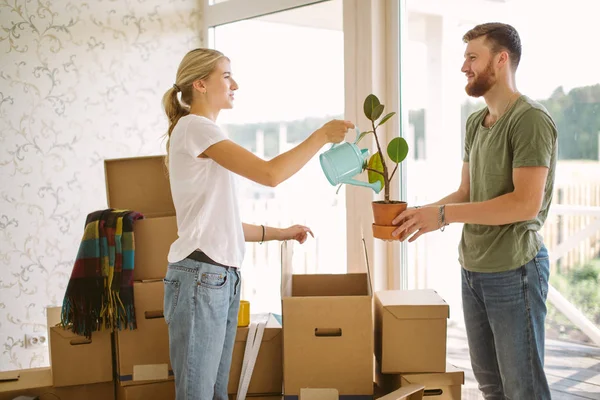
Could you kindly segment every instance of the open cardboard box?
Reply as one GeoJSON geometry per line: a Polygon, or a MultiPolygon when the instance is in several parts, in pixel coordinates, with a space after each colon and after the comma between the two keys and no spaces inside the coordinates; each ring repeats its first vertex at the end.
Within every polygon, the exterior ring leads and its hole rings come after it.
{"type": "Polygon", "coordinates": [[[109,208],[120,209],[127,209],[140,212],[144,215],[144,219],[136,221],[134,225],[135,255],[133,279],[138,281],[164,278],[168,264],[167,257],[171,245],[177,238],[177,225],[168,176],[164,163],[164,156],[141,157],[104,160],[107,202],[109,208]]]}
{"type": "Polygon", "coordinates": [[[291,255],[290,244],[284,243],[282,247],[282,289],[284,368],[284,392],[286,399],[298,398],[301,388],[336,388],[341,396],[360,396],[373,397],[373,324],[372,293],[369,274],[365,273],[345,274],[295,275],[291,273],[291,255]]]}

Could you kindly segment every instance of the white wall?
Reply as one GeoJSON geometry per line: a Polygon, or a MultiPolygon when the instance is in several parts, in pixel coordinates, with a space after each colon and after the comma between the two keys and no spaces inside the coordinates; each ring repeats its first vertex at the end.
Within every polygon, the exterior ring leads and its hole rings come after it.
{"type": "Polygon", "coordinates": [[[89,212],[106,207],[103,165],[104,158],[126,157],[163,153],[164,145],[161,138],[167,126],[160,102],[163,93],[174,81],[177,66],[184,53],[198,45],[200,13],[195,0],[135,0],[80,2],[61,0],[42,2],[18,0],[0,3],[0,307],[0,371],[48,365],[47,347],[24,349],[23,342],[25,333],[42,333],[46,331],[45,307],[61,304],[73,265],[86,216],[89,212]]]}

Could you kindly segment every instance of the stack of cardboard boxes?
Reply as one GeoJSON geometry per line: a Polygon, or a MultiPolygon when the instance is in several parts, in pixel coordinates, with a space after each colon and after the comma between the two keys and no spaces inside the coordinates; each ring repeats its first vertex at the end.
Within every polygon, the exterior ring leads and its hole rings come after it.
{"type": "Polygon", "coordinates": [[[456,400],[461,398],[461,386],[464,382],[464,373],[446,362],[446,349],[447,319],[449,315],[449,305],[433,290],[386,291],[377,292],[375,296],[375,331],[377,367],[377,383],[387,390],[393,390],[407,384],[422,384],[425,388],[425,396],[439,400],[456,400]]]}
{"type": "MultiPolygon", "coordinates": [[[[373,294],[368,273],[337,275],[295,275],[291,273],[291,248],[284,243],[281,251],[286,252],[282,274],[282,292],[283,328],[272,315],[264,332],[247,396],[253,400],[266,399],[275,400],[285,396],[285,400],[340,399],[366,400],[381,397],[385,400],[421,399],[424,392],[433,400],[460,400],[460,386],[464,380],[462,372],[446,366],[446,322],[449,312],[448,305],[433,291],[386,291],[373,294]]],[[[35,370],[33,374],[25,371],[20,388],[35,376],[37,390],[60,391],[62,400],[78,399],[101,400],[175,399],[175,393],[172,368],[170,364],[168,331],[163,315],[163,279],[166,273],[168,249],[177,236],[175,213],[163,156],[106,160],[105,167],[108,207],[135,210],[146,216],[134,224],[135,249],[134,292],[137,329],[115,332],[94,332],[90,342],[56,326],[61,308],[49,309],[51,368],[35,370]]],[[[228,391],[231,398],[236,398],[249,327],[238,327],[231,368],[228,391]]],[[[13,399],[2,394],[12,387],[0,383],[0,400],[13,399]]]]}
{"type": "Polygon", "coordinates": [[[109,208],[134,210],[143,214],[145,218],[134,223],[135,252],[134,273],[134,298],[137,329],[117,331],[115,335],[115,351],[117,395],[118,400],[134,400],[148,398],[162,394],[160,398],[173,399],[175,394],[172,369],[170,364],[168,328],[163,316],[164,278],[167,268],[167,256],[170,246],[177,237],[177,225],[167,172],[165,168],[163,157],[154,156],[127,159],[105,160],[105,169],[107,200],[109,208]]]}

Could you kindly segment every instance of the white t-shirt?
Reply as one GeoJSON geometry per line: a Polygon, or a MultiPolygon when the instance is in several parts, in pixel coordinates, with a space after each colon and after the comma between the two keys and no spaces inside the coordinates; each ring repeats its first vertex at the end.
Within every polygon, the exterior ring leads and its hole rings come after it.
{"type": "Polygon", "coordinates": [[[211,119],[191,114],[180,118],[172,132],[169,148],[169,168],[170,184],[177,217],[178,238],[171,246],[168,256],[168,262],[176,262],[185,258],[195,250],[201,250],[212,259],[222,264],[235,267],[241,267],[245,251],[245,242],[237,197],[236,175],[209,158],[198,158],[209,146],[229,138],[211,119]]]}

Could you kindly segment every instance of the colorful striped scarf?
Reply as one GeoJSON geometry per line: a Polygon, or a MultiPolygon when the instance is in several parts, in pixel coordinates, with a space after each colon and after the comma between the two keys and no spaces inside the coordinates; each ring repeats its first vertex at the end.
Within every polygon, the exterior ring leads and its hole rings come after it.
{"type": "Polygon", "coordinates": [[[119,330],[124,328],[135,329],[136,325],[133,292],[134,247],[133,225],[136,220],[144,218],[142,214],[128,210],[107,209],[93,212],[87,216],[83,236],[62,305],[61,325],[69,328],[75,333],[91,338],[91,333],[102,329],[119,330]]]}

